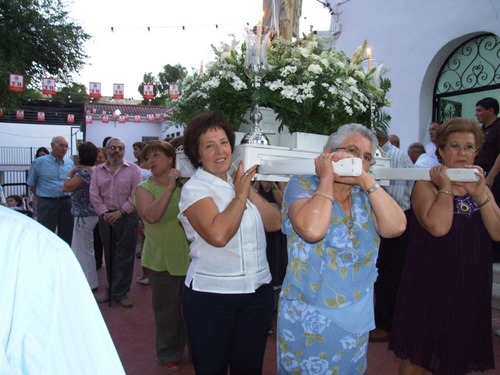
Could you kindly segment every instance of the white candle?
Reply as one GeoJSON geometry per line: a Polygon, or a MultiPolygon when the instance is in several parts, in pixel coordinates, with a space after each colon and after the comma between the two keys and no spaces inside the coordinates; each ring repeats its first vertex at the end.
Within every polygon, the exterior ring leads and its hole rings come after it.
{"type": "Polygon", "coordinates": [[[261,53],[260,49],[261,51],[262,33],[262,18],[260,18],[257,27],[257,44],[258,52],[259,56],[261,53]]]}

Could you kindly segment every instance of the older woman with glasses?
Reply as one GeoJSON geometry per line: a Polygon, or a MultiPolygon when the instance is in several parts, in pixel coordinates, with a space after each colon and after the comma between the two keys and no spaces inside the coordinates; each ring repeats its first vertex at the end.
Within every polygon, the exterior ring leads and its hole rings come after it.
{"type": "Polygon", "coordinates": [[[315,159],[316,176],[293,176],[286,187],[282,213],[283,217],[282,230],[287,235],[288,255],[289,260],[286,275],[283,283],[278,318],[278,373],[322,373],[328,369],[331,373],[346,374],[363,373],[366,369],[366,354],[369,331],[374,328],[373,300],[373,286],[378,273],[375,268],[379,243],[379,235],[390,238],[400,235],[406,228],[405,214],[394,200],[379,186],[368,172],[374,161],[373,154],[378,142],[372,131],[360,124],[348,124],[340,127],[328,140],[321,155],[315,159]],[[359,177],[345,177],[337,175],[332,162],[351,157],[362,158],[364,169],[359,177]]]}
{"type": "Polygon", "coordinates": [[[436,135],[437,153],[442,165],[430,168],[430,181],[416,181],[411,200],[413,214],[409,222],[409,243],[406,262],[399,288],[389,348],[402,360],[399,374],[425,374],[426,370],[434,374],[464,374],[474,371],[485,371],[494,368],[492,341],[491,301],[492,269],[491,264],[493,240],[500,241],[500,210],[486,185],[482,169],[472,164],[483,141],[483,135],[477,123],[466,119],[457,118],[449,120],[439,127],[436,135]],[[479,182],[451,182],[445,171],[452,168],[476,168],[479,182]]]}

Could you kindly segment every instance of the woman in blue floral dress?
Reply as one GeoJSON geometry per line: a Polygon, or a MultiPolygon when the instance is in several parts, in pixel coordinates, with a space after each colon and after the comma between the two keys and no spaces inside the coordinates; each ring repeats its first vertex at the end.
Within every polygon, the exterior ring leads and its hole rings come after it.
{"type": "Polygon", "coordinates": [[[288,238],[288,266],[280,297],[278,320],[278,374],[363,374],[366,369],[366,354],[369,331],[374,328],[373,304],[373,286],[377,276],[376,265],[380,235],[390,238],[400,235],[406,227],[405,215],[398,205],[375,181],[368,171],[374,160],[372,155],[378,142],[370,129],[358,124],[349,124],[341,127],[328,140],[321,155],[315,159],[316,176],[292,176],[285,191],[282,229],[288,238]],[[363,170],[359,177],[343,177],[336,174],[332,162],[351,157],[362,158],[363,170]]]}

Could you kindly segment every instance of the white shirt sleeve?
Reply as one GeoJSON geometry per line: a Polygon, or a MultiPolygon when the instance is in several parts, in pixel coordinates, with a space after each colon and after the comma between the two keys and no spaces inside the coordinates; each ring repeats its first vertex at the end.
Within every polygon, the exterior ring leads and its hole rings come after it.
{"type": "Polygon", "coordinates": [[[61,240],[53,233],[31,219],[12,210],[0,207],[0,291],[0,338],[2,345],[0,356],[0,374],[42,374],[47,375],[86,374],[125,374],[124,370],[106,326],[80,266],[68,245],[61,240]]]}

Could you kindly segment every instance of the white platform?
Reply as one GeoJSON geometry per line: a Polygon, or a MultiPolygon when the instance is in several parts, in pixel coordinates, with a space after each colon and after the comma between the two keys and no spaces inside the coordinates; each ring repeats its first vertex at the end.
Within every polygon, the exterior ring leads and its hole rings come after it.
{"type": "MultiPolygon", "coordinates": [[[[244,168],[247,169],[254,165],[259,165],[259,169],[255,179],[261,180],[282,181],[288,181],[291,175],[299,174],[310,175],[315,173],[314,160],[322,151],[307,151],[292,149],[288,147],[246,144],[242,145],[236,145],[234,150],[232,168],[236,169],[240,160],[243,160],[244,168]]],[[[430,180],[429,168],[389,168],[389,159],[385,158],[376,158],[376,163],[370,170],[374,177],[382,185],[387,185],[390,180],[430,180]]],[[[450,169],[447,173],[452,181],[477,181],[478,177],[475,174],[473,169],[450,169]]],[[[194,172],[191,164],[182,150],[177,153],[177,160],[176,167],[181,173],[182,177],[190,177],[194,172]]]]}

